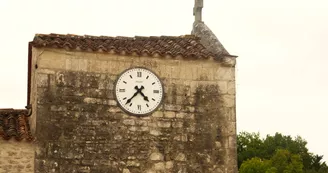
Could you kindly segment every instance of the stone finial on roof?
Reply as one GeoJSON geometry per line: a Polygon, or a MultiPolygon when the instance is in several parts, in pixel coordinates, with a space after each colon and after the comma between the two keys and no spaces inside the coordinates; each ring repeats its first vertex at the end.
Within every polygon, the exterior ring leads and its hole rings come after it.
{"type": "Polygon", "coordinates": [[[201,42],[206,48],[207,49],[214,54],[219,56],[224,55],[229,55],[229,54],[225,48],[223,46],[215,35],[210,29],[202,20],[202,16],[203,0],[195,0],[195,5],[193,10],[194,12],[195,20],[193,26],[192,34],[200,38],[201,38],[201,42]]]}
{"type": "Polygon", "coordinates": [[[228,51],[227,51],[221,43],[216,36],[205,23],[201,22],[195,22],[193,27],[192,34],[196,36],[201,38],[201,41],[200,41],[209,51],[218,56],[225,55],[229,55],[228,51]]]}
{"type": "Polygon", "coordinates": [[[210,29],[202,20],[202,16],[203,0],[195,0],[194,12],[195,20],[193,24],[192,35],[196,35],[195,36],[200,38],[200,41],[203,46],[209,51],[215,55],[215,57],[220,57],[222,61],[227,61],[229,58],[227,60],[227,56],[231,58],[229,59],[233,59],[233,62],[228,64],[234,66],[235,64],[235,60],[234,60],[237,56],[230,55],[213,32],[210,29]]]}
{"type": "Polygon", "coordinates": [[[195,22],[201,22],[202,20],[202,12],[203,4],[203,0],[195,0],[195,5],[193,10],[193,14],[195,17],[195,22]]]}

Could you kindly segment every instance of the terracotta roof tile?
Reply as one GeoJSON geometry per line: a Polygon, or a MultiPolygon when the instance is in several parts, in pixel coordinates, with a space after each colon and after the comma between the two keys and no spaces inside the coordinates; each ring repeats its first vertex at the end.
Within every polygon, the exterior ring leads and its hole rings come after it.
{"type": "Polygon", "coordinates": [[[33,41],[30,43],[35,47],[39,47],[60,48],[81,50],[88,51],[99,51],[121,53],[131,54],[135,53],[138,55],[149,54],[147,55],[152,56],[157,53],[161,56],[169,55],[173,57],[179,56],[179,55],[185,58],[192,58],[197,59],[201,58],[206,59],[210,57],[217,57],[205,48],[200,41],[200,38],[192,35],[180,36],[176,37],[172,36],[163,36],[157,37],[153,36],[149,37],[143,37],[139,36],[133,37],[119,37],[97,36],[87,36],[89,35],[81,36],[76,35],[44,34],[36,34],[33,41]]]}
{"type": "Polygon", "coordinates": [[[13,137],[17,140],[19,141],[23,139],[29,140],[29,141],[33,139],[31,133],[29,124],[28,119],[29,114],[29,110],[25,109],[0,109],[0,137],[7,140],[11,139],[13,137]]]}

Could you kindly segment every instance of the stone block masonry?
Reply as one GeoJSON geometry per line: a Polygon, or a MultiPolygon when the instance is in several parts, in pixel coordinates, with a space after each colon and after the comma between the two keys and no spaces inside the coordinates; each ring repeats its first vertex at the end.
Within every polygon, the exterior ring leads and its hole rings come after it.
{"type": "Polygon", "coordinates": [[[36,116],[33,129],[37,140],[37,146],[35,158],[35,172],[40,173],[48,172],[115,173],[174,173],[178,172],[185,173],[234,173],[236,169],[236,133],[234,71],[234,67],[226,67],[213,60],[191,60],[167,58],[159,58],[115,55],[108,53],[69,52],[64,50],[41,48],[33,48],[33,67],[37,64],[38,68],[32,70],[32,93],[35,93],[32,101],[36,108],[32,116],[36,116]],[[144,67],[153,71],[159,76],[163,83],[165,92],[163,102],[159,109],[148,116],[139,117],[128,115],[119,108],[114,96],[114,83],[120,73],[130,67],[144,67]]]}
{"type": "Polygon", "coordinates": [[[17,141],[14,139],[9,140],[9,141],[0,139],[0,173],[33,173],[34,171],[34,153],[35,147],[34,143],[30,142],[22,141],[17,141]]]}

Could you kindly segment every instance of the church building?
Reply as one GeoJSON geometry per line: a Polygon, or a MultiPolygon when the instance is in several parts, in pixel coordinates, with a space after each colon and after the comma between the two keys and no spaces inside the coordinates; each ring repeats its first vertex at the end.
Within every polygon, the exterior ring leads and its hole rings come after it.
{"type": "Polygon", "coordinates": [[[9,173],[149,173],[237,173],[235,72],[236,56],[230,55],[214,34],[202,20],[201,12],[203,7],[203,0],[195,0],[194,14],[195,18],[191,35],[174,36],[126,37],[64,35],[60,34],[36,34],[28,49],[28,94],[26,109],[0,109],[0,172],[9,173]]]}

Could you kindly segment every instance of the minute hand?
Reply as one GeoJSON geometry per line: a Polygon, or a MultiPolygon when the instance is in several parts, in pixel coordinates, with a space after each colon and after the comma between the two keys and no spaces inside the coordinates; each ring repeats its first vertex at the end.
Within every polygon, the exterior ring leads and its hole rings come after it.
{"type": "Polygon", "coordinates": [[[133,96],[129,99],[127,100],[126,104],[130,103],[133,98],[140,92],[138,91],[136,92],[135,92],[133,96]]]}
{"type": "Polygon", "coordinates": [[[140,92],[140,89],[138,89],[138,86],[136,86],[133,88],[137,90],[131,98],[127,100],[126,104],[130,103],[133,98],[140,92]]]}

